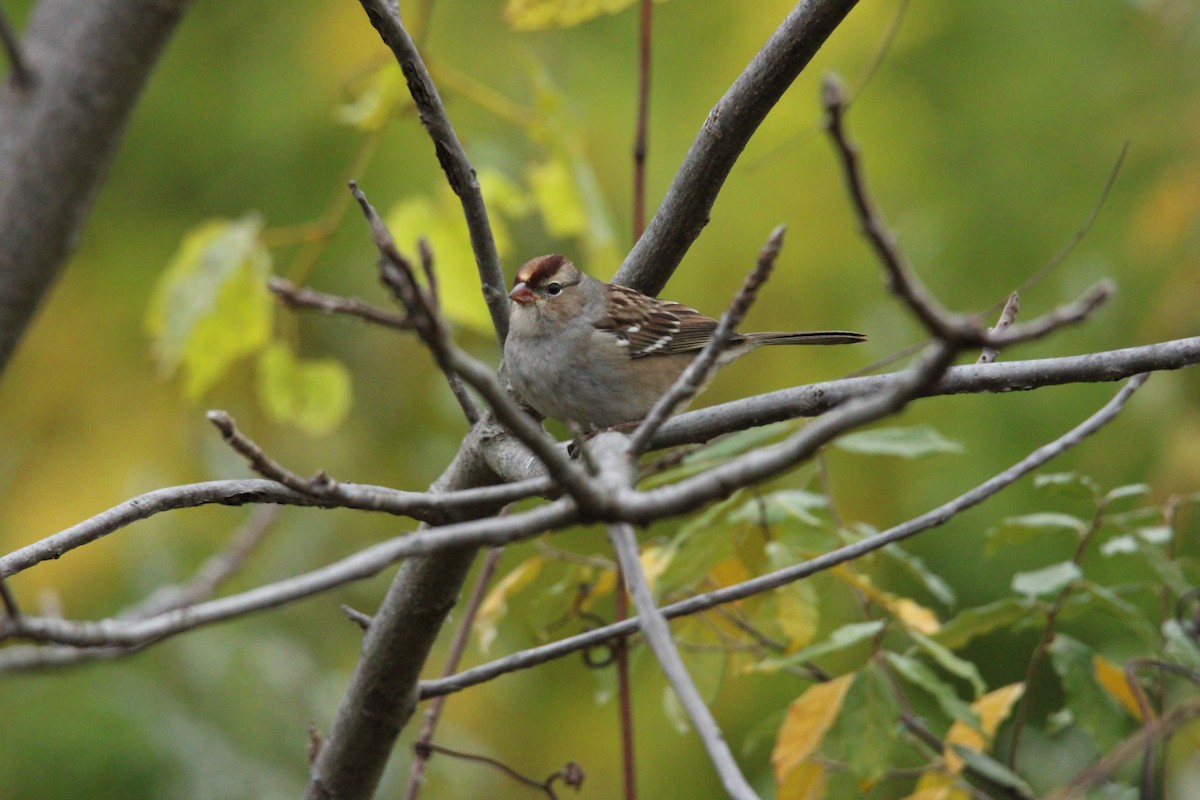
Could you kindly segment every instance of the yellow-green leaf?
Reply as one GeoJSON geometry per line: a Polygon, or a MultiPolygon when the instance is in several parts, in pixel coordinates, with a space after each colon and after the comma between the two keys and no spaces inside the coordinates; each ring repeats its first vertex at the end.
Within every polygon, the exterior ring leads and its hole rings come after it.
{"type": "Polygon", "coordinates": [[[547,232],[557,238],[567,238],[585,233],[588,225],[587,213],[585,209],[569,165],[564,159],[554,158],[547,161],[529,166],[527,175],[531,191],[542,216],[547,232]]]}
{"type": "Polygon", "coordinates": [[[249,215],[239,220],[213,220],[200,224],[186,235],[156,287],[147,310],[146,327],[153,340],[155,357],[161,370],[169,376],[182,367],[185,374],[185,394],[196,400],[219,379],[234,361],[261,350],[269,340],[274,307],[266,285],[271,263],[270,253],[259,240],[261,222],[255,215],[249,215]]]}
{"type": "Polygon", "coordinates": [[[292,425],[314,435],[323,435],[333,430],[342,422],[350,407],[352,398],[351,380],[348,372],[341,363],[333,359],[300,360],[283,344],[277,342],[261,354],[258,363],[258,379],[257,386],[260,402],[271,418],[278,422],[292,425]]]}
{"type": "Polygon", "coordinates": [[[505,8],[505,18],[515,30],[535,30],[556,27],[568,27],[580,24],[603,14],[612,14],[623,10],[633,4],[636,0],[509,0],[505,8]]]}
{"type": "Polygon", "coordinates": [[[413,104],[398,64],[390,59],[378,68],[359,80],[353,88],[353,96],[334,110],[334,117],[337,122],[354,127],[365,132],[373,132],[382,127],[405,106],[413,104]]]}
{"type": "Polygon", "coordinates": [[[815,637],[820,619],[818,598],[811,581],[797,581],[776,589],[776,620],[787,638],[787,652],[793,652],[810,644],[815,637]]]}
{"type": "Polygon", "coordinates": [[[855,672],[830,681],[813,685],[791,703],[777,737],[771,760],[777,783],[782,786],[786,783],[792,771],[797,768],[816,751],[825,735],[839,714],[847,692],[854,681],[855,672]]]}
{"type": "Polygon", "coordinates": [[[479,639],[480,650],[487,652],[496,637],[498,625],[507,613],[507,603],[510,598],[533,581],[539,573],[544,561],[543,556],[535,555],[525,560],[506,575],[490,590],[481,605],[474,621],[473,627],[479,639]]]}

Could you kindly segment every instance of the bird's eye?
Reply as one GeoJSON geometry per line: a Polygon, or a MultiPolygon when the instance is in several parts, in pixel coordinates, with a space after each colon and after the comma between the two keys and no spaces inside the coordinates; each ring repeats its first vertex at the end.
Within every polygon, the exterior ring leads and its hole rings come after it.
{"type": "Polygon", "coordinates": [[[549,283],[546,288],[546,293],[551,296],[555,296],[559,295],[562,291],[562,286],[558,283],[549,283]]]}

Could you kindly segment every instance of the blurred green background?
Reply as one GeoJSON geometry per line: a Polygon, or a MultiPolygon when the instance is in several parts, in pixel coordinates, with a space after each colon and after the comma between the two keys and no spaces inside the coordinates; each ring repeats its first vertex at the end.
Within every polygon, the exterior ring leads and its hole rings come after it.
{"type": "MultiPolygon", "coordinates": [[[[321,468],[342,479],[422,489],[452,456],[464,424],[417,341],[344,320],[279,312],[276,325],[304,356],[340,358],[353,376],[355,403],[339,430],[316,438],[273,423],[257,406],[252,365],[241,365],[196,405],[156,373],[142,319],[153,287],[184,233],[204,219],[258,212],[276,235],[275,268],[325,290],[387,302],[375,281],[371,242],[357,213],[344,215],[318,250],[295,244],[295,230],[343,200],[345,180],[355,177],[378,207],[445,193],[428,138],[410,113],[372,134],[335,122],[335,110],[387,56],[356,2],[196,3],[155,72],[78,250],[0,382],[0,546],[6,553],[158,486],[249,474],[202,417],[205,408],[224,408],[273,455],[302,474],[321,468]]],[[[1011,359],[1087,352],[1200,335],[1200,7],[1190,0],[1119,0],[971,3],[913,0],[894,42],[848,116],[876,196],[918,272],[949,307],[988,308],[1055,255],[1089,215],[1125,141],[1129,155],[1093,229],[1060,267],[1022,299],[1026,320],[1110,276],[1120,291],[1091,323],[1001,356],[1011,359]]],[[[304,783],[308,720],[328,725],[358,653],[359,631],[342,617],[340,603],[373,611],[390,574],[291,607],[182,636],[120,661],[64,672],[0,677],[0,798],[151,797],[295,797],[304,783]]],[[[789,226],[780,266],[744,328],[846,328],[869,333],[869,345],[796,354],[771,348],[729,368],[703,398],[703,404],[843,374],[918,340],[919,329],[887,295],[877,265],[858,234],[829,145],[819,130],[819,76],[836,70],[855,91],[879,52],[900,5],[890,0],[859,6],[767,120],[730,177],[707,227],[663,295],[716,313],[733,294],[772,227],[789,226]]],[[[451,115],[475,164],[523,183],[526,167],[549,149],[521,116],[539,108],[598,181],[588,236],[555,236],[536,215],[513,221],[506,271],[542,252],[563,251],[608,278],[630,240],[631,157],[636,85],[636,14],[629,10],[570,29],[516,33],[504,21],[502,0],[439,0],[412,10],[451,115]]],[[[914,463],[832,453],[827,463],[834,497],[844,518],[886,528],[960,493],[1077,423],[1116,391],[1104,385],[922,401],[900,418],[903,424],[931,423],[968,452],[914,463]]],[[[588,771],[581,797],[614,798],[620,786],[614,704],[593,701],[609,680],[571,658],[464,693],[450,701],[439,741],[489,755],[539,777],[574,759],[588,771]]],[[[781,1],[671,0],[655,7],[647,205],[655,207],[709,109],[792,6],[781,1]]],[[[98,619],[191,572],[247,516],[224,507],[163,514],[10,581],[24,607],[98,619]]],[[[1158,497],[1197,489],[1200,472],[1200,372],[1156,375],[1117,422],[1053,467],[1086,471],[1106,487],[1146,480],[1158,497]]],[[[1013,571],[1045,564],[1051,543],[982,560],[981,533],[1003,515],[1041,509],[1048,503],[1026,481],[910,545],[972,604],[1004,592],[1013,571]]],[[[358,513],[290,509],[230,590],[303,572],[412,526],[358,513]]],[[[675,733],[661,707],[662,683],[648,658],[639,657],[636,726],[644,797],[721,797],[695,737],[675,733]]],[[[775,716],[801,688],[793,676],[733,680],[715,703],[718,716],[752,776],[765,777],[775,716]]],[[[482,766],[435,759],[424,797],[534,797],[482,766]]],[[[518,596],[490,656],[531,645],[539,632],[522,620],[529,593],[518,596]]],[[[494,364],[494,340],[464,324],[458,340],[494,364]]],[[[603,546],[593,532],[559,538],[564,547],[603,546]]],[[[989,680],[1024,662],[997,652],[989,680]]],[[[474,292],[448,262],[446,291],[474,292]]],[[[805,486],[814,474],[803,468],[778,485],[805,486]]],[[[33,4],[8,1],[5,8],[19,23],[33,4]]],[[[514,546],[501,565],[510,569],[531,551],[514,546]]],[[[396,769],[381,796],[396,796],[396,769]]]]}

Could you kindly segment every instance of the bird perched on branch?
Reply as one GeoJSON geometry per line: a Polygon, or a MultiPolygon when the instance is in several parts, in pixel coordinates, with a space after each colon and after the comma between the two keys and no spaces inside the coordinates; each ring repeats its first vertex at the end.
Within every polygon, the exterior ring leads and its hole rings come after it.
{"type": "MultiPolygon", "coordinates": [[[[562,255],[552,254],[533,259],[518,270],[510,297],[513,304],[503,358],[510,382],[527,404],[544,416],[595,431],[642,419],[706,344],[719,323],[685,305],[656,298],[588,276],[562,255]]],[[[829,345],[859,343],[867,338],[862,334],[844,331],[735,333],[717,361],[721,366],[762,345],[829,345]]]]}

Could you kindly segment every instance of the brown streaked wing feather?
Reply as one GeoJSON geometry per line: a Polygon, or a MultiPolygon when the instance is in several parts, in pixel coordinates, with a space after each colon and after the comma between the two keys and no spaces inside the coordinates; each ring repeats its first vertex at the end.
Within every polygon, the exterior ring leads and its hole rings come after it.
{"type": "Polygon", "coordinates": [[[611,300],[610,317],[594,323],[597,329],[607,331],[616,337],[621,344],[627,347],[630,359],[654,355],[685,353],[699,350],[707,343],[717,325],[716,321],[687,306],[678,303],[650,298],[625,287],[614,285],[611,300]]]}

